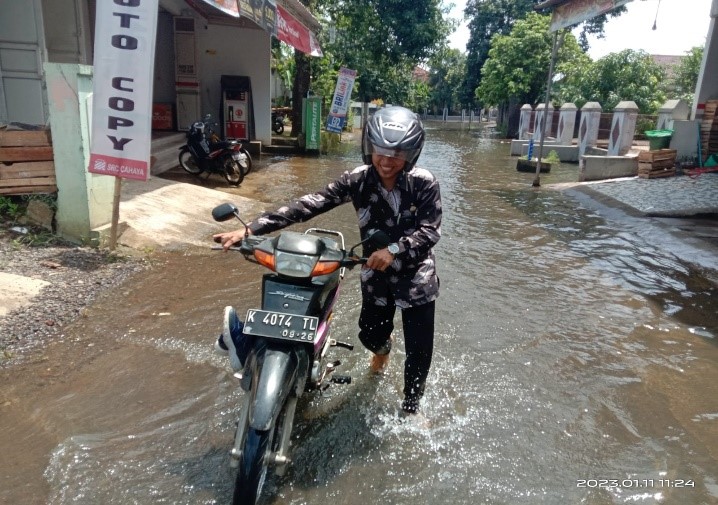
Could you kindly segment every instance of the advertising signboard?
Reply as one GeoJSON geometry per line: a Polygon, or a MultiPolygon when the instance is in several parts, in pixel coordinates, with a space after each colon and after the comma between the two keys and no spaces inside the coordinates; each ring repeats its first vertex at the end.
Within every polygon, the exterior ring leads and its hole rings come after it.
{"type": "Polygon", "coordinates": [[[356,76],[357,71],[345,68],[341,68],[339,73],[329,114],[327,118],[327,131],[340,134],[346,122],[347,112],[351,98],[352,89],[356,76]]]}
{"type": "Polygon", "coordinates": [[[277,5],[277,38],[282,41],[311,56],[320,57],[323,55],[320,45],[314,33],[288,12],[279,5],[277,5]]]}
{"type": "Polygon", "coordinates": [[[146,180],[149,176],[151,144],[152,102],[155,45],[158,10],[158,0],[146,0],[141,2],[97,2],[95,39],[92,126],[89,172],[131,179],[146,180]]]}
{"type": "Polygon", "coordinates": [[[321,108],[322,98],[318,96],[303,99],[303,122],[305,129],[305,150],[319,150],[321,143],[321,108]]]}
{"type": "Polygon", "coordinates": [[[238,0],[239,10],[240,15],[249,19],[268,32],[275,37],[277,36],[277,9],[276,0],[238,0]]]}

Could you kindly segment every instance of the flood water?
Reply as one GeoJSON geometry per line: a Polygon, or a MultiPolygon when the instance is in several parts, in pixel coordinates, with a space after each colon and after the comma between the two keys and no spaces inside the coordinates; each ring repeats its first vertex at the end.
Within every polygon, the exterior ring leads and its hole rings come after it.
{"type": "MultiPolygon", "coordinates": [[[[353,382],[300,401],[293,437],[293,462],[285,477],[268,479],[263,504],[616,504],[620,503],[703,504],[718,503],[718,296],[713,274],[660,247],[660,233],[641,233],[548,185],[576,180],[577,166],[564,163],[541,177],[542,189],[531,189],[532,174],[517,173],[507,143],[469,131],[431,129],[419,164],[432,170],[440,181],[444,212],[442,238],[436,250],[442,292],[437,304],[435,356],[420,417],[399,417],[404,344],[397,318],[398,346],[387,373],[380,378],[367,374],[368,355],[355,338],[360,301],[357,271],[348,272],[334,319],[333,337],[356,344],[355,351],[334,350],[353,382]]],[[[235,256],[192,249],[182,253],[158,253],[156,266],[96,305],[37,361],[3,372],[7,399],[2,409],[0,500],[9,503],[93,504],[229,504],[234,479],[228,464],[240,391],[226,361],[211,351],[225,305],[235,305],[240,313],[257,306],[262,269],[235,256]]],[[[359,164],[358,147],[349,143],[340,153],[318,158],[294,158],[258,167],[236,192],[274,205],[323,186],[328,180],[359,164]]],[[[310,225],[341,230],[351,244],[357,239],[356,220],[350,204],[315,219],[310,225]]]]}

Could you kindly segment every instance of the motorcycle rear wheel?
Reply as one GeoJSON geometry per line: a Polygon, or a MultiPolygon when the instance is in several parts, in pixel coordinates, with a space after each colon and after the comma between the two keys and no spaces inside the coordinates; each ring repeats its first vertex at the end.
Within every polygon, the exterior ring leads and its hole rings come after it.
{"type": "Polygon", "coordinates": [[[272,438],[274,427],[266,431],[262,431],[247,427],[247,431],[243,451],[235,484],[233,499],[233,505],[255,505],[259,497],[267,475],[272,438]]]}
{"type": "Polygon", "coordinates": [[[189,150],[189,148],[185,146],[186,147],[182,148],[179,154],[179,163],[182,168],[187,172],[193,175],[200,175],[203,171],[201,167],[200,167],[189,150]]]}
{"type": "Polygon", "coordinates": [[[237,186],[242,183],[245,174],[241,165],[238,161],[236,161],[229,156],[224,163],[224,176],[227,181],[231,185],[237,186]]]}

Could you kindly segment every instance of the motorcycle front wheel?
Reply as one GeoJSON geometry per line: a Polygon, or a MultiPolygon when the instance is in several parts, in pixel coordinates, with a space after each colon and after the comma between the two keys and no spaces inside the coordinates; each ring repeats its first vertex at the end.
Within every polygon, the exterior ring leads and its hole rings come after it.
{"type": "Polygon", "coordinates": [[[245,176],[251,171],[252,167],[252,160],[250,154],[247,150],[243,148],[240,152],[240,158],[238,161],[240,165],[245,176]]]}
{"type": "Polygon", "coordinates": [[[182,168],[187,172],[193,175],[199,175],[203,171],[196,161],[194,157],[189,150],[189,148],[185,146],[186,147],[182,148],[179,154],[179,163],[182,168]]]}
{"type": "Polygon", "coordinates": [[[230,185],[238,186],[243,180],[245,175],[242,167],[239,162],[235,160],[228,156],[224,163],[224,176],[227,181],[230,185]]]}
{"type": "Polygon", "coordinates": [[[283,134],[284,130],[284,125],[280,123],[275,123],[273,131],[277,134],[279,135],[283,134]]]}
{"type": "Polygon", "coordinates": [[[233,505],[255,505],[259,497],[267,475],[273,430],[262,431],[247,427],[247,431],[242,455],[236,480],[233,501],[233,505]]]}

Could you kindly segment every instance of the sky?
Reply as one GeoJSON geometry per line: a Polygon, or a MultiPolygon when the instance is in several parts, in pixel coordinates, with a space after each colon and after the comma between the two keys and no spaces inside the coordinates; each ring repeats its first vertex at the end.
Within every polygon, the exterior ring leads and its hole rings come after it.
{"type": "MultiPolygon", "coordinates": [[[[610,19],[605,26],[605,39],[589,38],[590,48],[588,54],[595,60],[613,52],[618,52],[624,49],[644,50],[650,54],[671,55],[683,55],[694,46],[704,46],[709,25],[711,0],[634,0],[626,5],[628,11],[617,18],[610,19]],[[656,20],[656,30],[651,30],[656,20]]],[[[445,0],[445,4],[451,1],[456,4],[449,15],[460,20],[461,25],[450,38],[450,47],[465,51],[469,36],[466,24],[462,19],[466,0],[445,0]]]]}

